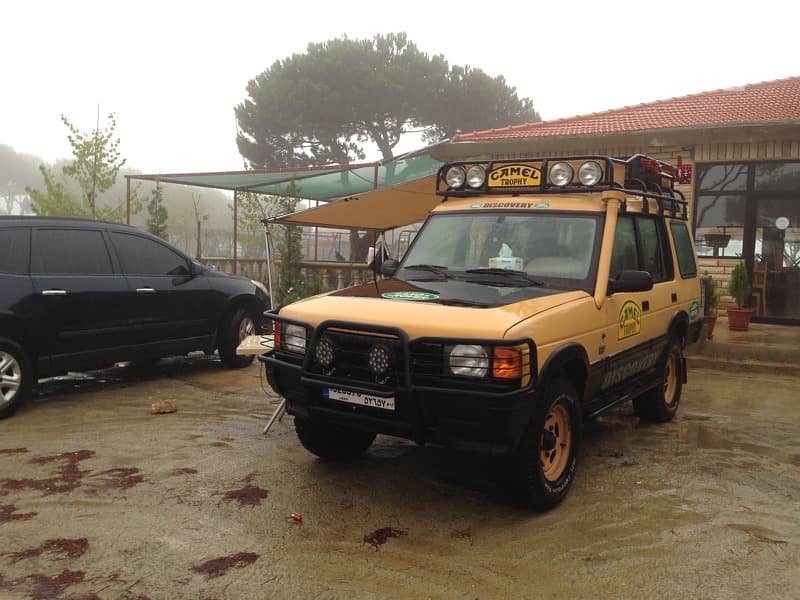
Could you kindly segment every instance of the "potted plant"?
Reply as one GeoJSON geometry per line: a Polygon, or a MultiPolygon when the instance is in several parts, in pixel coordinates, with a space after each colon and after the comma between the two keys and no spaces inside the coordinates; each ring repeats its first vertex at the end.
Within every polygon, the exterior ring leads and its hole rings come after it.
{"type": "Polygon", "coordinates": [[[707,339],[712,339],[714,327],[717,319],[717,310],[719,299],[718,283],[705,271],[702,280],[704,303],[704,321],[707,335],[707,339]]]}
{"type": "Polygon", "coordinates": [[[729,308],[727,312],[729,323],[729,329],[737,331],[742,331],[748,329],[753,310],[745,307],[746,302],[750,299],[751,288],[746,268],[743,262],[739,262],[736,266],[731,274],[731,278],[728,285],[729,294],[735,299],[737,305],[737,309],[729,308]]]}

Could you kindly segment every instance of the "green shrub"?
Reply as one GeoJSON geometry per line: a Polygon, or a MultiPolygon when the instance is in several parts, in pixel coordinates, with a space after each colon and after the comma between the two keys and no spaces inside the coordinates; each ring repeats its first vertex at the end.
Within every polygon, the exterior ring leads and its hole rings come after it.
{"type": "Polygon", "coordinates": [[[743,308],[749,299],[751,290],[749,279],[746,268],[743,262],[739,262],[736,266],[731,274],[731,278],[728,285],[728,289],[729,293],[735,300],[738,308],[743,308]]]}
{"type": "Polygon", "coordinates": [[[715,314],[719,301],[719,287],[718,282],[713,279],[706,270],[702,278],[704,302],[704,315],[711,315],[715,314]]]}

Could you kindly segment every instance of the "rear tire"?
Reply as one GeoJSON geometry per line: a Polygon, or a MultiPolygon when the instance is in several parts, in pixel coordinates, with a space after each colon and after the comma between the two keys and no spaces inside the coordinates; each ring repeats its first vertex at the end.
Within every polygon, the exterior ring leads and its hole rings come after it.
{"type": "Polygon", "coordinates": [[[236,354],[236,347],[248,336],[256,333],[256,322],[254,316],[246,308],[242,307],[234,312],[223,326],[220,337],[219,354],[221,361],[226,367],[238,369],[249,366],[253,361],[255,357],[251,355],[240,356],[236,354]]]}
{"type": "Polygon", "coordinates": [[[535,413],[529,426],[523,435],[520,445],[513,460],[515,486],[526,506],[538,511],[548,510],[563,501],[574,479],[581,434],[581,418],[577,392],[571,382],[560,380],[550,385],[536,401],[535,413]]]}
{"type": "Polygon", "coordinates": [[[30,395],[34,375],[30,358],[23,348],[17,343],[9,339],[0,337],[0,418],[10,417],[30,395]]]}
{"type": "Polygon", "coordinates": [[[661,423],[671,421],[677,412],[682,390],[682,370],[683,360],[681,344],[678,340],[673,339],[669,343],[666,356],[660,362],[658,366],[663,383],[649,390],[639,397],[632,400],[635,413],[642,422],[661,423]]]}
{"type": "Polygon", "coordinates": [[[346,461],[355,459],[362,455],[374,441],[376,434],[338,426],[323,422],[295,418],[295,427],[298,438],[305,449],[323,459],[334,461],[346,461]]]}

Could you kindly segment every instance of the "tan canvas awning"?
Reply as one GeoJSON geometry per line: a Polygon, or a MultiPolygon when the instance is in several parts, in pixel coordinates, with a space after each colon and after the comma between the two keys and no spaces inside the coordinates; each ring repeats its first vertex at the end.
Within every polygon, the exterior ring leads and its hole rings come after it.
{"type": "Polygon", "coordinates": [[[318,207],[271,219],[267,222],[273,223],[367,230],[386,230],[423,221],[431,210],[443,200],[435,194],[436,176],[430,175],[386,188],[362,193],[356,196],[338,199],[318,207]]]}

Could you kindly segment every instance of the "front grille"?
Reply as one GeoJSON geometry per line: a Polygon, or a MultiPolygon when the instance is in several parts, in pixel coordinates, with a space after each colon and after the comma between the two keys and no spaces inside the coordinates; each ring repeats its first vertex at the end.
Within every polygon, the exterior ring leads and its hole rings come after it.
{"type": "Polygon", "coordinates": [[[399,337],[392,335],[351,331],[335,328],[328,328],[315,337],[315,343],[309,348],[310,356],[309,373],[342,381],[390,387],[398,387],[405,384],[404,377],[406,361],[403,345],[399,337]]]}

